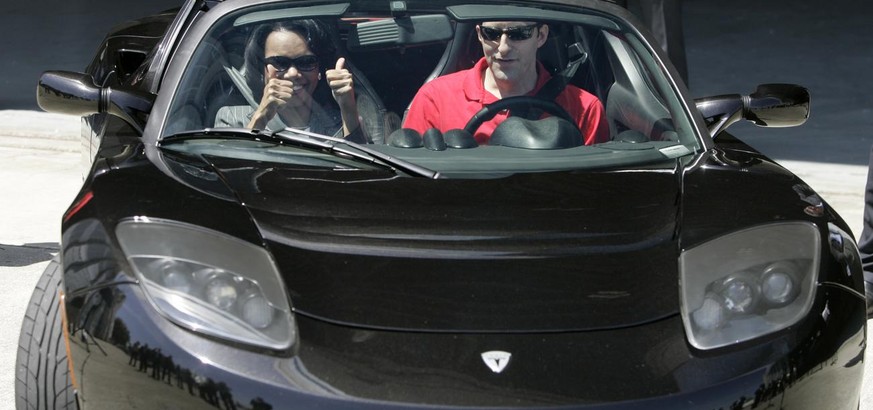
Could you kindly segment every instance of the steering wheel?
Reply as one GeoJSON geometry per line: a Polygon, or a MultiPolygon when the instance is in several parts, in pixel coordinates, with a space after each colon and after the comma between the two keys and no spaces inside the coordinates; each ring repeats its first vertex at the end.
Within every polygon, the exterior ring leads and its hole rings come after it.
{"type": "Polygon", "coordinates": [[[516,96],[502,99],[485,106],[478,112],[472,116],[463,129],[473,135],[482,123],[491,119],[498,113],[509,108],[514,107],[518,108],[525,107],[525,108],[532,107],[537,108],[568,121],[576,127],[576,123],[565,109],[553,101],[546,100],[530,96],[516,96]]]}

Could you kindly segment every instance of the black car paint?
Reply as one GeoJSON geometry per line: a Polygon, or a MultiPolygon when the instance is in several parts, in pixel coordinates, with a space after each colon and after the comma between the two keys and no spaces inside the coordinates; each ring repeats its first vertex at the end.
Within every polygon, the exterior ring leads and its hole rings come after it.
{"type": "Polygon", "coordinates": [[[331,397],[379,402],[397,401],[421,404],[543,406],[630,401],[678,394],[675,400],[655,404],[677,409],[687,397],[704,395],[715,408],[736,402],[736,383],[743,385],[750,398],[813,393],[790,387],[796,379],[848,376],[819,370],[841,365],[862,372],[864,299],[856,290],[860,275],[833,254],[822,259],[820,292],[812,311],[826,311],[773,336],[714,352],[700,352],[687,345],[678,312],[675,274],[678,251],[740,227],[782,220],[811,220],[829,237],[828,223],[847,229],[828,209],[817,217],[807,214],[809,203],[793,191],[775,195],[801,180],[750,149],[713,150],[679,172],[639,172],[615,193],[628,200],[610,210],[586,195],[586,184],[614,184],[612,172],[568,173],[543,179],[535,175],[483,180],[436,181],[394,177],[388,172],[363,171],[359,177],[312,170],[284,170],[276,164],[243,167],[211,165],[173,156],[172,176],[157,170],[136,144],[112,159],[112,166],[85,186],[95,196],[65,223],[64,260],[73,363],[88,362],[77,375],[85,403],[111,397],[117,383],[151,383],[167,390],[167,398],[188,394],[208,406],[217,400],[209,390],[213,384],[242,404],[256,399],[277,407],[331,397]],[[292,352],[240,350],[196,336],[165,321],[149,307],[125,261],[115,259],[114,221],[136,216],[183,220],[269,247],[283,272],[297,312],[300,337],[292,352]],[[482,238],[490,251],[449,253],[467,260],[432,258],[422,263],[390,249],[421,247],[425,253],[469,248],[470,237],[482,238]],[[595,278],[622,271],[601,283],[566,275],[567,286],[554,296],[537,293],[537,276],[564,271],[595,278]],[[645,259],[646,246],[629,250],[622,223],[635,226],[645,222],[655,241],[642,242],[669,256],[645,259]],[[501,375],[490,375],[477,353],[497,348],[514,353],[513,366],[501,375]],[[601,259],[623,261],[621,265],[575,267],[573,254],[593,251],[637,256],[601,259]],[[524,234],[492,237],[475,222],[484,218],[524,234]],[[754,207],[762,194],[785,201],[765,207],[787,212],[771,216],[754,207]],[[844,326],[854,330],[833,341],[816,338],[828,326],[844,326]],[[746,205],[749,212],[712,216],[727,200],[746,205]],[[578,182],[575,193],[555,202],[553,182],[566,188],[578,182]],[[211,382],[189,391],[186,369],[211,382]],[[527,379],[533,370],[552,372],[562,382],[527,379]],[[538,235],[527,228],[545,224],[565,236],[538,235]],[[736,379],[724,392],[712,391],[713,381],[736,379]],[[96,248],[108,257],[95,266],[81,255],[93,256],[96,248]],[[283,388],[246,394],[269,380],[283,388]],[[343,253],[356,245],[365,247],[375,257],[343,253]],[[513,309],[516,301],[527,299],[540,310],[513,309]],[[116,354],[98,358],[93,346],[116,350],[116,354]],[[493,266],[484,280],[464,279],[483,272],[482,265],[493,266]],[[128,377],[107,381],[106,366],[128,377]],[[416,185],[442,183],[430,193],[417,191],[416,185]],[[280,200],[258,202],[259,189],[280,200]],[[509,312],[515,322],[497,322],[497,314],[509,312]],[[332,248],[318,245],[345,241],[348,247],[332,248]],[[270,240],[278,237],[299,238],[291,244],[270,240]],[[493,205],[510,199],[514,205],[504,209],[493,205]],[[316,173],[322,190],[309,186],[316,173]],[[163,352],[148,352],[147,346],[162,346],[163,352]],[[597,323],[625,323],[605,329],[597,323]],[[288,369],[301,374],[289,382],[288,369]],[[411,239],[416,231],[431,239],[411,239]],[[574,351],[573,357],[558,357],[561,352],[574,351]],[[432,280],[456,275],[457,281],[432,280]],[[491,191],[494,198],[474,195],[491,191]],[[443,389],[456,392],[448,400],[443,389]]]}
{"type": "MultiPolygon", "coordinates": [[[[103,136],[94,169],[81,194],[95,197],[64,221],[62,250],[70,347],[83,405],[114,399],[119,391],[151,392],[146,396],[128,396],[137,408],[243,406],[254,408],[412,408],[433,404],[465,406],[579,406],[599,402],[598,408],[727,408],[755,397],[755,402],[815,399],[821,392],[803,385],[824,378],[832,385],[862,377],[865,319],[860,272],[835,242],[851,247],[846,224],[823,202],[814,205],[802,194],[813,191],[794,175],[724,133],[716,139],[716,148],[669,173],[642,172],[615,193],[628,199],[615,209],[607,209],[595,198],[585,198],[585,185],[610,183],[609,172],[575,175],[567,172],[538,184],[538,176],[514,176],[497,181],[418,181],[370,171],[367,184],[334,179],[335,190],[313,190],[298,171],[224,168],[175,157],[174,177],[153,167],[134,129],[114,116],[93,128],[103,136]],[[262,351],[205,338],[167,322],[150,307],[112,235],[118,220],[138,216],[179,220],[220,231],[273,250],[291,288],[300,330],[299,342],[288,352],[262,351]],[[686,343],[677,306],[676,261],[679,252],[738,228],[786,220],[813,221],[834,252],[823,256],[817,297],[809,318],[777,334],[716,351],[697,351],[686,343]],[[429,303],[409,297],[411,273],[433,277],[452,273],[461,281],[467,272],[455,272],[438,257],[421,262],[395,255],[341,255],[318,245],[338,239],[374,248],[400,242],[430,251],[439,246],[455,251],[472,239],[449,241],[409,239],[410,233],[426,230],[435,238],[483,236],[475,221],[499,221],[518,230],[519,236],[474,241],[503,252],[482,253],[463,262],[494,265],[491,275],[511,284],[499,290],[478,286],[482,294],[463,295],[443,282],[416,289],[429,303]],[[518,323],[493,323],[488,305],[474,303],[481,298],[511,312],[514,300],[535,297],[536,278],[528,272],[546,267],[622,271],[614,266],[576,267],[572,256],[596,248],[600,252],[624,252],[633,284],[616,276],[599,285],[568,280],[568,289],[537,311],[516,311],[518,323]],[[515,359],[503,374],[492,373],[481,362],[479,352],[496,349],[512,350],[515,359]],[[282,204],[258,202],[257,190],[291,182],[298,190],[282,204]],[[637,229],[644,222],[652,239],[630,250],[623,246],[622,222],[637,229]],[[531,217],[571,237],[540,237],[526,229],[531,217]],[[554,206],[555,181],[576,190],[556,213],[542,210],[554,206]],[[360,238],[340,235],[350,228],[370,230],[383,229],[360,238]],[[625,323],[610,329],[597,326],[597,316],[625,323]],[[647,249],[670,250],[655,261],[645,258],[647,249]],[[422,183],[438,184],[440,195],[414,187],[422,183]],[[274,240],[291,232],[302,240],[291,244],[274,240]],[[651,306],[635,298],[648,289],[654,297],[651,306]],[[571,284],[605,291],[574,294],[571,284]],[[546,371],[556,377],[532,381],[527,375],[546,371]],[[330,278],[334,294],[322,293],[325,276],[330,278]],[[521,324],[526,330],[506,334],[497,332],[521,324]],[[543,314],[561,319],[554,323],[536,321],[543,314]],[[221,174],[216,180],[201,178],[203,173],[221,174]],[[332,295],[344,295],[348,304],[337,303],[332,295]],[[826,332],[830,327],[846,328],[845,333],[826,332]],[[558,356],[563,351],[574,351],[573,357],[558,356]]],[[[336,176],[323,173],[321,182],[336,176]]]]}
{"type": "Polygon", "coordinates": [[[261,184],[270,202],[257,202],[256,195],[241,195],[267,238],[281,271],[294,273],[285,278],[298,312],[331,321],[371,327],[425,330],[496,331],[550,329],[600,329],[622,323],[642,323],[675,313],[675,305],[662,295],[676,294],[675,209],[677,178],[670,174],[639,174],[640,181],[628,183],[627,176],[605,173],[573,173],[517,175],[501,179],[429,181],[407,178],[349,184],[331,183],[328,173],[315,171],[261,176],[260,180],[278,179],[276,186],[261,184]],[[659,266],[648,272],[649,281],[627,283],[607,273],[628,269],[626,260],[659,266]],[[601,192],[599,199],[583,193],[601,192]]]}
{"type": "MultiPolygon", "coordinates": [[[[827,305],[831,314],[827,319],[814,315],[791,331],[714,354],[691,351],[684,342],[679,315],[634,328],[582,333],[571,332],[504,334],[439,333],[423,339],[416,333],[339,326],[300,316],[300,339],[293,352],[282,354],[248,351],[208,340],[170,324],[150,309],[139,287],[128,283],[94,289],[68,298],[68,316],[80,319],[71,325],[72,361],[82,363],[78,378],[84,403],[112,400],[117,391],[160,391],[159,396],[133,398],[138,407],[155,408],[179,405],[187,395],[206,409],[215,402],[215,392],[220,391],[237,403],[259,401],[278,407],[292,406],[333,408],[370,407],[354,400],[373,401],[371,407],[389,407],[385,400],[425,404],[536,406],[641,400],[621,408],[695,408],[704,403],[726,408],[740,399],[736,391],[765,400],[787,395],[815,396],[815,389],[794,387],[795,382],[815,379],[860,377],[864,310],[857,296],[840,288],[824,289],[813,311],[827,305]],[[491,374],[474,353],[496,348],[512,350],[516,359],[502,375],[491,374]],[[836,341],[814,337],[829,326],[841,326],[855,322],[852,332],[841,334],[836,341]],[[527,376],[535,371],[547,371],[556,377],[552,380],[532,380],[527,376]],[[732,380],[725,385],[712,388],[713,381],[732,380]],[[674,396],[647,403],[647,397],[674,396]],[[192,373],[200,376],[196,385],[189,377],[192,373]],[[839,345],[855,356],[834,350],[839,345]],[[161,346],[163,351],[148,350],[148,346],[161,346]],[[829,372],[845,367],[853,372],[829,372]],[[761,363],[772,363],[768,368],[761,368],[761,363]],[[445,397],[446,388],[454,393],[445,397]]],[[[112,272],[120,266],[110,263],[102,268],[112,272]]],[[[66,281],[78,273],[68,271],[66,281]]]]}
{"type": "MultiPolygon", "coordinates": [[[[630,176],[619,173],[574,173],[517,175],[500,179],[432,181],[420,178],[395,178],[392,172],[333,172],[329,170],[289,170],[276,163],[228,169],[208,178],[208,171],[180,168],[181,183],[156,172],[147,160],[131,158],[132,165],[96,178],[92,187],[97,215],[105,215],[107,222],[140,216],[189,222],[268,246],[289,288],[297,312],[335,322],[368,327],[452,331],[489,331],[553,329],[603,329],[621,323],[643,323],[676,313],[678,252],[675,234],[679,179],[674,172],[643,172],[630,176]],[[645,266],[647,281],[629,282],[609,272],[636,270],[645,266]],[[241,181],[229,188],[213,182],[214,191],[202,192],[186,187],[203,181],[241,181]],[[255,225],[262,240],[248,233],[255,225]],[[251,227],[237,221],[255,221],[251,227]],[[519,306],[539,307],[532,312],[519,306]],[[584,192],[601,192],[598,198],[584,192]],[[543,284],[561,282],[557,288],[543,284]],[[497,320],[507,315],[515,320],[497,320]]],[[[222,169],[221,160],[213,160],[213,166],[222,169]]]]}
{"type": "Polygon", "coordinates": [[[176,16],[178,9],[174,9],[150,16],[124,23],[112,28],[103,41],[97,52],[96,57],[88,66],[85,72],[93,76],[96,83],[105,86],[117,85],[125,82],[145,62],[148,55],[162,39],[169,25],[176,16]]]}
{"type": "Polygon", "coordinates": [[[102,341],[91,338],[109,327],[74,333],[72,357],[86,358],[94,373],[79,374],[84,402],[112,400],[118,390],[161,392],[153,397],[132,396],[133,404],[146,408],[185,406],[208,408],[215,402],[211,386],[224,386],[225,397],[241,405],[259,400],[276,408],[419,408],[435,404],[465,406],[582,406],[586,403],[602,403],[598,408],[640,408],[726,408],[745,399],[780,402],[781,395],[813,398],[821,392],[801,386],[816,379],[829,379],[830,385],[849,384],[852,378],[861,376],[863,325],[833,341],[813,336],[828,326],[840,326],[865,314],[853,296],[838,290],[824,292],[836,320],[811,320],[798,324],[798,331],[769,338],[764,342],[711,356],[689,351],[682,340],[673,340],[681,334],[681,320],[676,316],[639,328],[579,334],[573,332],[487,335],[446,333],[422,339],[415,333],[360,329],[333,325],[301,317],[301,338],[292,356],[278,356],[237,349],[189,333],[155,315],[136,286],[122,285],[99,291],[100,299],[117,301],[109,305],[117,314],[111,322],[114,335],[102,341]],[[513,350],[515,360],[502,374],[490,373],[475,352],[496,348],[513,350]],[[532,379],[528,375],[545,371],[555,376],[552,380],[532,379]],[[832,346],[851,346],[855,356],[838,353],[832,346]],[[200,385],[189,382],[188,374],[199,374],[200,385]],[[161,346],[163,351],[148,351],[148,346],[161,346]],[[810,338],[794,338],[809,331],[810,338]],[[97,346],[110,353],[98,354],[97,346]],[[119,337],[124,334],[132,336],[126,341],[119,337]]]}

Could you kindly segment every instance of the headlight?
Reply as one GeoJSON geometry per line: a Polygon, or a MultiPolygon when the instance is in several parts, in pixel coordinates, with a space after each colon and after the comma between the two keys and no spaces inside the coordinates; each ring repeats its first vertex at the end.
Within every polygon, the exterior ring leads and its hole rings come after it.
{"type": "Polygon", "coordinates": [[[233,237],[200,227],[171,221],[138,218],[120,223],[117,228],[118,241],[140,280],[151,304],[166,318],[188,329],[228,340],[275,349],[285,349],[291,346],[296,336],[296,327],[282,280],[269,254],[264,249],[233,237]]]}
{"type": "Polygon", "coordinates": [[[796,323],[808,313],[812,305],[818,273],[821,246],[819,233],[813,224],[797,222],[773,224],[751,228],[721,237],[685,251],[680,255],[680,283],[683,321],[690,344],[699,349],[712,349],[748,340],[781,330],[796,323]]]}

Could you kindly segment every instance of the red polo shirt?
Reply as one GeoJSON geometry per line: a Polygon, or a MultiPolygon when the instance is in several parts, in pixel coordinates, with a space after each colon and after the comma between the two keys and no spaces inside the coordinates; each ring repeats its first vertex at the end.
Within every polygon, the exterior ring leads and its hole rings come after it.
{"type": "MultiPolygon", "coordinates": [[[[487,61],[482,57],[473,68],[439,77],[423,85],[412,101],[403,126],[422,133],[430,128],[436,128],[443,132],[453,129],[462,129],[473,115],[482,109],[485,105],[495,102],[498,98],[484,89],[484,71],[487,67],[487,61]]],[[[603,106],[597,97],[573,85],[567,85],[555,101],[569,113],[572,118],[577,118],[577,125],[582,133],[585,144],[590,144],[609,141],[608,125],[605,119],[603,106]]],[[[492,119],[483,123],[476,132],[474,136],[479,144],[486,144],[497,125],[507,118],[508,113],[504,111],[499,113],[492,119]]],[[[538,63],[538,78],[535,88],[527,95],[534,96],[552,76],[538,63]]]]}

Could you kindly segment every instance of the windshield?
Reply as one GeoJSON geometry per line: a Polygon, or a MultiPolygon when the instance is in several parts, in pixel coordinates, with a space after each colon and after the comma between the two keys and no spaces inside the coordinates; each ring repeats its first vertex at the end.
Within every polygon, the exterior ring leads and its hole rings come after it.
{"type": "MultiPolygon", "coordinates": [[[[333,137],[364,145],[383,159],[397,159],[437,172],[442,176],[650,166],[673,167],[677,158],[697,153],[701,146],[676,92],[655,57],[627,22],[600,11],[566,6],[552,9],[492,4],[479,5],[408,1],[296,6],[280,3],[243,8],[217,19],[190,57],[172,101],[161,132],[162,140],[208,130],[228,130],[196,143],[165,144],[167,149],[197,151],[228,158],[290,163],[313,162],[308,150],[276,148],[268,144],[219,143],[223,135],[238,140],[245,129],[271,133],[300,131],[333,137]],[[387,10],[388,3],[401,10],[387,10]]],[[[366,166],[333,158],[326,162],[334,169],[366,166]]]]}

